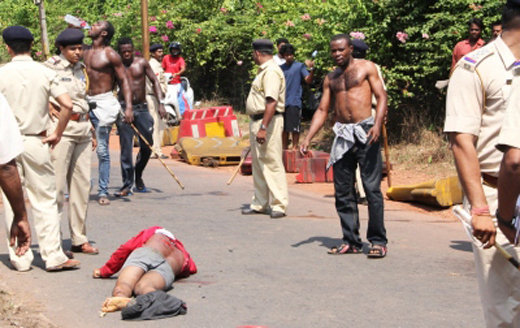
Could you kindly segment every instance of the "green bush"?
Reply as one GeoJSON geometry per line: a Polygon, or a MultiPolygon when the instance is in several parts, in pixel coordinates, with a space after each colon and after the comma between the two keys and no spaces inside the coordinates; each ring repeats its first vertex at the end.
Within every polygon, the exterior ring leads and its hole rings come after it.
{"type": "MultiPolygon", "coordinates": [[[[419,1],[397,0],[309,0],[303,1],[247,0],[208,0],[174,1],[150,0],[149,11],[152,42],[166,45],[173,40],[181,42],[188,67],[187,74],[191,81],[197,98],[220,98],[232,103],[237,109],[243,107],[255,69],[251,56],[251,42],[258,38],[276,39],[282,37],[288,38],[297,50],[297,58],[301,61],[306,60],[314,49],[318,49],[317,75],[323,77],[333,66],[328,50],[330,37],[338,33],[362,32],[370,46],[368,58],[382,66],[388,88],[390,111],[390,131],[393,140],[401,140],[404,134],[408,141],[414,141],[415,132],[424,127],[437,130],[441,127],[444,114],[444,94],[434,87],[435,81],[448,78],[452,50],[456,42],[466,37],[467,21],[473,17],[481,17],[487,26],[500,18],[500,11],[506,0],[429,0],[419,1]],[[402,32],[408,36],[404,41],[402,32]],[[396,36],[400,32],[401,41],[396,36]]],[[[129,0],[45,0],[50,43],[65,26],[63,16],[68,13],[78,16],[90,23],[104,19],[110,20],[116,28],[116,38],[123,36],[132,36],[138,50],[142,49],[140,21],[140,2],[129,0]]],[[[9,25],[19,24],[29,27],[36,36],[34,54],[37,59],[41,48],[40,44],[37,7],[30,0],[1,0],[0,5],[0,30],[9,25]]],[[[0,61],[7,61],[6,47],[0,46],[0,61]]],[[[483,36],[489,37],[489,27],[483,36]]]]}

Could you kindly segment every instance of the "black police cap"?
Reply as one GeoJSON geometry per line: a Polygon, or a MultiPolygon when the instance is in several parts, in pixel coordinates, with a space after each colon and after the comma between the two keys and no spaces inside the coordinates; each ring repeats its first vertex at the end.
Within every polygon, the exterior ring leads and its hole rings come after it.
{"type": "Polygon", "coordinates": [[[355,51],[362,52],[366,52],[369,48],[369,46],[363,41],[359,39],[355,39],[351,40],[351,45],[353,46],[354,50],[355,51]]]}
{"type": "Polygon", "coordinates": [[[22,26],[10,26],[3,30],[2,36],[4,40],[4,42],[8,44],[14,42],[30,42],[34,40],[34,38],[31,32],[26,28],[22,26]]]}
{"type": "Polygon", "coordinates": [[[60,33],[56,39],[55,43],[60,46],[75,45],[83,44],[84,34],[81,30],[73,28],[68,28],[60,33]]]}
{"type": "Polygon", "coordinates": [[[253,49],[258,51],[267,50],[273,50],[273,42],[269,40],[265,39],[256,39],[258,40],[254,40],[254,41],[252,44],[253,49]]]}
{"type": "Polygon", "coordinates": [[[150,46],[150,52],[154,52],[160,49],[164,49],[163,45],[159,44],[152,44],[154,45],[150,46]]]}
{"type": "Polygon", "coordinates": [[[520,8],[520,0],[508,0],[506,6],[512,8],[510,7],[515,7],[520,8]]]}

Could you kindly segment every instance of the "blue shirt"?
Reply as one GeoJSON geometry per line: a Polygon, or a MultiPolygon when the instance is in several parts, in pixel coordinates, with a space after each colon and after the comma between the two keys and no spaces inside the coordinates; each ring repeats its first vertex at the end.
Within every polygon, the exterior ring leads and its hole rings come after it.
{"type": "Polygon", "coordinates": [[[286,82],[286,99],[285,106],[295,106],[301,108],[302,106],[302,99],[301,101],[303,91],[302,86],[302,80],[310,74],[303,63],[295,61],[289,66],[287,63],[280,66],[280,67],[284,73],[286,82]]]}

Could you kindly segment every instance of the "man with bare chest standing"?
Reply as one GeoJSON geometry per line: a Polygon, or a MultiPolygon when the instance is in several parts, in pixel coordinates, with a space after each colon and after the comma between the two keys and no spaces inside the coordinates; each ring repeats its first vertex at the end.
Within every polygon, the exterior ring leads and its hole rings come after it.
{"type": "Polygon", "coordinates": [[[88,76],[88,87],[87,100],[91,109],[89,114],[95,129],[98,142],[97,151],[99,163],[99,181],[98,200],[100,205],[109,205],[108,188],[110,168],[109,141],[112,126],[120,114],[121,106],[113,93],[116,77],[127,104],[125,108],[125,122],[133,122],[133,115],[131,103],[132,95],[130,87],[121,58],[117,52],[109,46],[111,40],[115,32],[114,28],[108,20],[94,23],[88,35],[93,41],[92,48],[84,51],[84,60],[88,76]]]}
{"type": "MultiPolygon", "coordinates": [[[[148,61],[141,57],[134,57],[134,47],[131,39],[125,37],[118,40],[118,51],[121,56],[125,69],[125,73],[129,82],[133,96],[131,104],[134,115],[134,119],[133,123],[140,133],[150,145],[153,145],[153,129],[154,121],[149,112],[148,106],[146,102],[146,80],[147,76],[152,83],[155,94],[160,103],[157,109],[161,118],[165,118],[166,114],[164,107],[164,96],[159,82],[148,61]]],[[[114,195],[121,197],[131,195],[134,182],[134,170],[135,172],[135,184],[138,192],[148,192],[142,178],[142,174],[150,158],[151,150],[149,146],[142,140],[139,141],[140,149],[136,161],[135,170],[133,164],[133,145],[134,129],[126,122],[120,119],[117,123],[121,148],[120,157],[123,185],[120,190],[114,195]]],[[[122,92],[119,92],[119,97],[122,107],[128,106],[127,100],[122,92]]]]}
{"type": "Polygon", "coordinates": [[[367,196],[369,215],[367,238],[371,245],[367,257],[372,258],[381,258],[387,255],[387,241],[384,223],[384,205],[380,185],[382,174],[382,162],[379,139],[380,133],[387,107],[387,96],[375,64],[366,60],[353,60],[352,53],[353,49],[349,35],[340,34],[333,37],[330,44],[332,56],[338,67],[325,78],[321,103],[313,117],[309,132],[301,146],[301,152],[306,153],[312,138],[325,123],[332,98],[334,99],[334,110],[337,120],[333,129],[336,135],[332,148],[328,167],[333,166],[336,206],[341,222],[343,233],[343,243],[327,252],[332,255],[362,254],[362,242],[359,233],[359,216],[354,186],[356,165],[360,165],[362,181],[367,196]],[[372,116],[372,94],[376,96],[377,102],[375,120],[372,116]]]}

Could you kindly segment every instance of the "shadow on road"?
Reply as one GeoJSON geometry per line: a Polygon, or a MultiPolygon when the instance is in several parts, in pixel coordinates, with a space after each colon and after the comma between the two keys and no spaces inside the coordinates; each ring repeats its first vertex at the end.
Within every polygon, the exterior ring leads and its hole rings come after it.
{"type": "Polygon", "coordinates": [[[451,242],[450,248],[457,250],[469,252],[472,252],[472,247],[471,242],[468,241],[454,240],[451,242]]]}
{"type": "Polygon", "coordinates": [[[316,242],[322,243],[319,246],[321,247],[330,248],[334,246],[340,245],[343,243],[342,239],[336,238],[327,237],[319,236],[321,237],[315,236],[317,237],[311,237],[305,240],[299,242],[290,246],[295,247],[299,247],[299,246],[316,242]]]}

